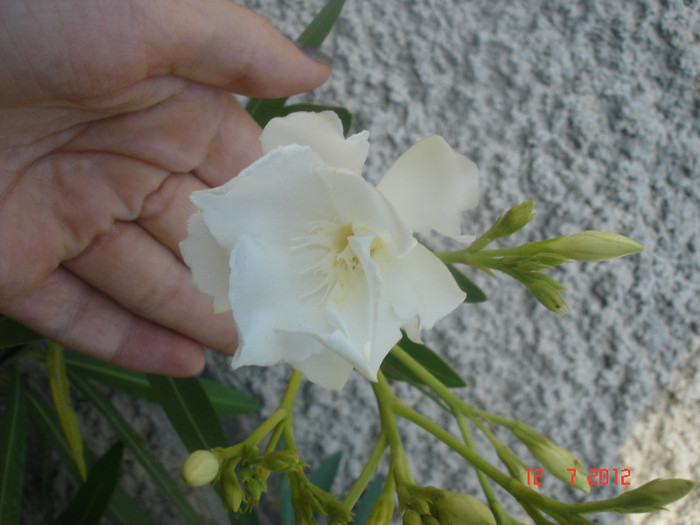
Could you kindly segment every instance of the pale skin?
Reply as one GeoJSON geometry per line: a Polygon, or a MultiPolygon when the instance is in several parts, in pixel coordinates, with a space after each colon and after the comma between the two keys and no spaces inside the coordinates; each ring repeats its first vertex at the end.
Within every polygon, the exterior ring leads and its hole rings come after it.
{"type": "Polygon", "coordinates": [[[0,312],[71,348],[133,370],[181,376],[197,374],[204,365],[203,345],[232,355],[238,342],[230,314],[213,315],[211,300],[193,285],[188,268],[182,263],[177,245],[186,235],[186,221],[195,209],[188,199],[190,192],[224,183],[260,156],[259,128],[230,94],[276,98],[306,91],[322,84],[331,72],[327,65],[307,58],[263,18],[229,0],[9,0],[0,3],[0,312]]]}

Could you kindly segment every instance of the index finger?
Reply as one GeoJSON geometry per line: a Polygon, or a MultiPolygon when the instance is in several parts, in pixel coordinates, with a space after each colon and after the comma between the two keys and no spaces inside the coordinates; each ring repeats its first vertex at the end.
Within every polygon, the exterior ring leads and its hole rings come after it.
{"type": "Polygon", "coordinates": [[[277,98],[310,90],[324,83],[331,71],[329,64],[315,57],[310,59],[291,41],[285,37],[265,18],[244,7],[227,0],[183,0],[177,4],[179,9],[165,9],[159,23],[161,31],[153,35],[153,45],[160,51],[152,55],[157,60],[153,66],[156,73],[172,74],[240,94],[264,98],[277,98]]]}

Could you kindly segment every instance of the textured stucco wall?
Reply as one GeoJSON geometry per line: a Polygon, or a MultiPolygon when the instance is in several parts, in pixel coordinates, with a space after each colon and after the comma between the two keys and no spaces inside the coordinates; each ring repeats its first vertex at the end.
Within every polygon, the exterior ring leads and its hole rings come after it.
{"type": "MultiPolygon", "coordinates": [[[[560,318],[537,304],[517,283],[470,273],[491,297],[486,304],[462,308],[427,336],[429,343],[455,365],[469,384],[462,396],[475,405],[525,421],[577,453],[588,468],[630,468],[635,486],[660,475],[700,479],[700,285],[697,277],[700,263],[700,1],[605,0],[564,1],[348,0],[338,25],[323,47],[334,59],[335,72],[325,87],[297,99],[347,105],[356,114],[356,130],[370,129],[372,145],[367,176],[375,181],[412,142],[436,132],[481,166],[483,193],[480,206],[465,218],[465,230],[478,234],[512,204],[533,198],[538,202],[538,215],[527,230],[513,239],[515,243],[592,228],[622,232],[647,245],[643,254],[612,263],[570,265],[554,275],[571,289],[566,296],[572,311],[560,318]]],[[[369,385],[357,375],[339,394],[307,384],[302,387],[296,422],[306,461],[341,450],[345,453],[337,490],[342,491],[359,472],[379,425],[369,385]]],[[[480,494],[473,472],[454,456],[409,426],[403,427],[417,482],[480,494]]],[[[112,399],[175,473],[185,452],[159,410],[115,394],[112,399]]],[[[268,415],[280,398],[289,372],[287,368],[229,370],[223,357],[212,356],[208,372],[262,398],[268,415]]],[[[296,37],[324,1],[251,0],[243,2],[272,20],[285,34],[296,37]]],[[[157,495],[133,459],[127,456],[122,483],[141,498],[159,523],[179,523],[176,515],[157,495]]],[[[48,500],[37,489],[25,504],[24,523],[44,523],[41,510],[60,510],[75,486],[58,471],[48,500]]],[[[670,512],[647,520],[608,516],[593,519],[602,525],[633,523],[693,525],[700,523],[698,492],[670,512]]],[[[115,437],[98,416],[82,405],[81,420],[88,444],[100,452],[115,437]]],[[[406,398],[442,423],[448,421],[428,402],[404,388],[406,398]]],[[[213,493],[191,491],[203,510],[218,508],[213,493]]],[[[577,496],[549,480],[543,489],[564,499],[577,496]]],[[[260,420],[250,416],[230,425],[242,435],[260,420]]],[[[622,487],[593,487],[594,497],[614,496],[622,487]]],[[[28,482],[39,486],[40,460],[32,456],[34,470],[28,482]]],[[[212,509],[211,523],[225,523],[212,509]]]]}
{"type": "MultiPolygon", "coordinates": [[[[700,478],[700,379],[696,375],[700,346],[699,226],[700,222],[700,1],[564,1],[348,0],[339,24],[322,48],[334,57],[335,72],[328,84],[302,99],[346,105],[356,113],[356,130],[369,129],[372,143],[367,176],[376,181],[393,160],[416,140],[436,132],[481,166],[483,196],[480,206],[466,218],[465,230],[479,234],[509,205],[535,198],[539,213],[529,228],[513,240],[519,242],[591,228],[621,232],[647,245],[643,254],[611,263],[570,265],[554,275],[571,290],[565,295],[572,311],[560,318],[541,307],[516,283],[472,273],[491,298],[487,304],[462,308],[428,337],[461,372],[470,385],[462,394],[473,404],[525,420],[578,454],[588,468],[630,468],[634,485],[662,475],[700,478]]],[[[344,449],[343,476],[357,475],[377,425],[370,389],[358,376],[338,395],[307,385],[297,424],[305,432],[300,441],[311,450],[326,453],[344,449]]],[[[478,491],[474,476],[455,458],[409,427],[405,435],[419,481],[457,490],[478,491]]],[[[244,2],[269,18],[289,36],[296,36],[323,1],[292,2],[264,0],[244,2]]],[[[269,411],[280,397],[286,369],[236,371],[234,381],[265,397],[269,411]]],[[[698,495],[675,507],[685,518],[669,513],[643,523],[699,524],[698,495]]],[[[612,497],[621,487],[593,487],[596,497],[612,497]]],[[[576,496],[550,482],[545,488],[564,498],[576,496]]],[[[624,517],[600,517],[597,523],[624,524],[624,517]]],[[[441,418],[426,401],[417,405],[441,418]]]]}

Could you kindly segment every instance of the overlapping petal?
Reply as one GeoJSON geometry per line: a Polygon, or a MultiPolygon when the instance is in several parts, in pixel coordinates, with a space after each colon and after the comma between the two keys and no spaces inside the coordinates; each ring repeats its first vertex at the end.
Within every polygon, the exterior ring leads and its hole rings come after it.
{"type": "Polygon", "coordinates": [[[414,232],[421,232],[432,229],[444,235],[458,237],[461,233],[461,221],[463,212],[477,205],[479,198],[479,190],[478,167],[472,161],[452,149],[441,136],[433,135],[423,139],[410,148],[396,160],[378,184],[377,189],[385,195],[403,219],[414,232]]]}
{"type": "Polygon", "coordinates": [[[369,149],[368,132],[364,131],[345,139],[342,124],[338,116],[331,110],[318,113],[297,112],[284,117],[273,118],[264,128],[260,138],[264,155],[279,147],[294,144],[308,146],[330,166],[349,170],[359,174],[363,169],[369,149]]]}

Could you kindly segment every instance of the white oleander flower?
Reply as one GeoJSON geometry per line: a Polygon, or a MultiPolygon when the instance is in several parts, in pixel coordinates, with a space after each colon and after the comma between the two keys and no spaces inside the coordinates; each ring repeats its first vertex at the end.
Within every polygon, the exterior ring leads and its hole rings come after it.
{"type": "Polygon", "coordinates": [[[314,383],[339,391],[354,368],[373,381],[383,359],[400,337],[402,327],[415,339],[419,329],[429,328],[463,302],[464,295],[443,263],[413,237],[413,233],[433,229],[447,236],[459,237],[462,212],[478,202],[478,169],[472,161],[454,151],[440,136],[431,136],[415,144],[396,161],[376,187],[361,177],[369,146],[366,131],[344,139],[340,121],[334,113],[296,113],[269,121],[261,136],[264,156],[223,186],[193,193],[190,198],[200,210],[189,219],[188,236],[179,246],[199,289],[212,296],[215,312],[233,311],[240,344],[231,366],[290,364],[314,383]]]}

